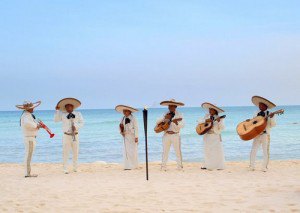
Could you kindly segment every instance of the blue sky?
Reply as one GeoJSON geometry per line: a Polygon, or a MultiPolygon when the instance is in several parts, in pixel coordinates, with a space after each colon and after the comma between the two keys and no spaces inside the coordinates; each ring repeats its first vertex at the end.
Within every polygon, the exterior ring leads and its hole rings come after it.
{"type": "Polygon", "coordinates": [[[140,0],[132,1],[60,1],[21,1],[5,0],[0,2],[0,79],[1,103],[0,110],[14,110],[14,105],[27,100],[43,100],[42,109],[53,109],[59,99],[71,96],[81,100],[84,108],[112,108],[117,104],[129,104],[139,108],[145,105],[153,107],[158,105],[161,100],[173,98],[185,102],[187,106],[198,106],[205,101],[212,102],[221,106],[250,105],[251,95],[262,95],[281,105],[292,104],[300,104],[300,1],[220,1],[144,1],[140,0]]]}

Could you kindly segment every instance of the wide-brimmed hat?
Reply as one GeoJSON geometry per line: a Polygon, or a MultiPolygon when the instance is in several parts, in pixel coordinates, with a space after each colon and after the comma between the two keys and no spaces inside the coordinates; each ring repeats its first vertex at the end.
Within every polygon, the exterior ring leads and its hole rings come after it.
{"type": "Polygon", "coordinates": [[[123,113],[123,110],[128,110],[132,112],[133,113],[138,111],[138,109],[128,106],[124,105],[117,105],[115,108],[116,111],[122,113],[123,113]]]}
{"type": "Polygon", "coordinates": [[[270,109],[274,108],[275,106],[276,108],[276,105],[270,101],[260,96],[253,96],[252,99],[253,104],[257,106],[259,106],[259,103],[263,103],[264,104],[270,109]]]}
{"type": "Polygon", "coordinates": [[[74,98],[65,98],[61,100],[57,103],[57,105],[60,109],[63,112],[67,111],[66,110],[65,106],[69,104],[72,105],[73,105],[74,109],[74,110],[79,107],[80,107],[81,103],[80,101],[74,98]]]}
{"type": "Polygon", "coordinates": [[[215,110],[219,113],[225,112],[224,111],[224,110],[220,108],[215,105],[208,102],[203,103],[201,106],[203,106],[201,107],[207,110],[209,110],[211,108],[215,110]]]}
{"type": "Polygon", "coordinates": [[[165,106],[173,105],[178,106],[184,106],[184,103],[175,101],[175,99],[171,99],[171,100],[162,101],[160,104],[160,105],[165,106]]]}
{"type": "Polygon", "coordinates": [[[36,101],[38,102],[33,103],[29,101],[24,101],[22,105],[16,105],[17,108],[23,110],[27,110],[32,109],[38,107],[41,103],[41,101],[36,101]]]}

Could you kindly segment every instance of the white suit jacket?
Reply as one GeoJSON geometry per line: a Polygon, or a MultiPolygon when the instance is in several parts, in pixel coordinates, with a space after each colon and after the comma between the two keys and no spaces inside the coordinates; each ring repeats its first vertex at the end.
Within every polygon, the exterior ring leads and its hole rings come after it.
{"type": "Polygon", "coordinates": [[[21,126],[24,137],[36,137],[38,133],[38,129],[37,128],[38,124],[36,120],[35,120],[30,112],[26,111],[25,110],[21,117],[21,126]]]}
{"type": "Polygon", "coordinates": [[[131,115],[126,118],[129,118],[130,119],[130,123],[129,123],[125,125],[125,121],[126,117],[124,115],[124,118],[123,116],[120,122],[121,123],[124,125],[124,130],[125,134],[134,134],[136,139],[137,137],[138,139],[138,123],[136,118],[134,117],[136,116],[131,115]]]}
{"type": "MultiPolygon", "coordinates": [[[[72,128],[72,124],[71,119],[68,119],[67,117],[69,113],[67,112],[63,112],[59,110],[56,110],[54,118],[55,123],[56,122],[62,122],[62,129],[64,133],[71,133],[72,131],[71,126],[72,128]]],[[[80,112],[74,111],[72,112],[75,116],[74,120],[73,118],[74,125],[76,129],[76,132],[78,132],[80,128],[82,128],[84,124],[84,121],[82,116],[80,112]]]]}

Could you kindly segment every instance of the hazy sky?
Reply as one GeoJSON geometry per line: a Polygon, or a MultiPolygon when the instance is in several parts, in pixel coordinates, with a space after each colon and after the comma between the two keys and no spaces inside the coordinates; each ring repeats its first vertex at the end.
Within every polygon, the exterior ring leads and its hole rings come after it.
{"type": "Polygon", "coordinates": [[[218,1],[183,0],[179,1],[145,0],[76,1],[52,0],[21,1],[3,0],[0,4],[0,85],[1,103],[0,110],[15,110],[14,105],[27,100],[43,100],[42,109],[53,109],[60,98],[71,96],[81,100],[84,108],[111,108],[118,104],[130,104],[136,107],[157,106],[161,100],[173,98],[185,102],[187,106],[198,106],[206,100],[222,106],[251,105],[250,99],[252,95],[263,95],[280,105],[300,103],[300,1],[277,0],[239,1],[222,0],[218,1]]]}

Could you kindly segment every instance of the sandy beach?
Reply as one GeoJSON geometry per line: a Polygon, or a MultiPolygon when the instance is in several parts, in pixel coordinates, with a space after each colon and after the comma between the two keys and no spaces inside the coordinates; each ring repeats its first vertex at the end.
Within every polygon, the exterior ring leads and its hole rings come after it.
{"type": "Polygon", "coordinates": [[[114,164],[96,163],[80,164],[78,173],[62,174],[62,166],[58,164],[33,164],[33,172],[39,174],[39,178],[23,178],[23,166],[19,164],[0,164],[0,212],[7,212],[222,212],[252,212],[256,211],[269,212],[300,212],[300,160],[292,160],[288,161],[271,161],[270,170],[266,173],[259,171],[251,172],[247,170],[248,162],[231,162],[226,164],[227,169],[223,171],[206,171],[200,170],[200,163],[184,163],[185,171],[177,171],[173,162],[166,173],[159,170],[159,163],[150,163],[150,180],[145,182],[145,175],[144,164],[142,169],[131,171],[123,171],[120,165],[114,164]]]}

